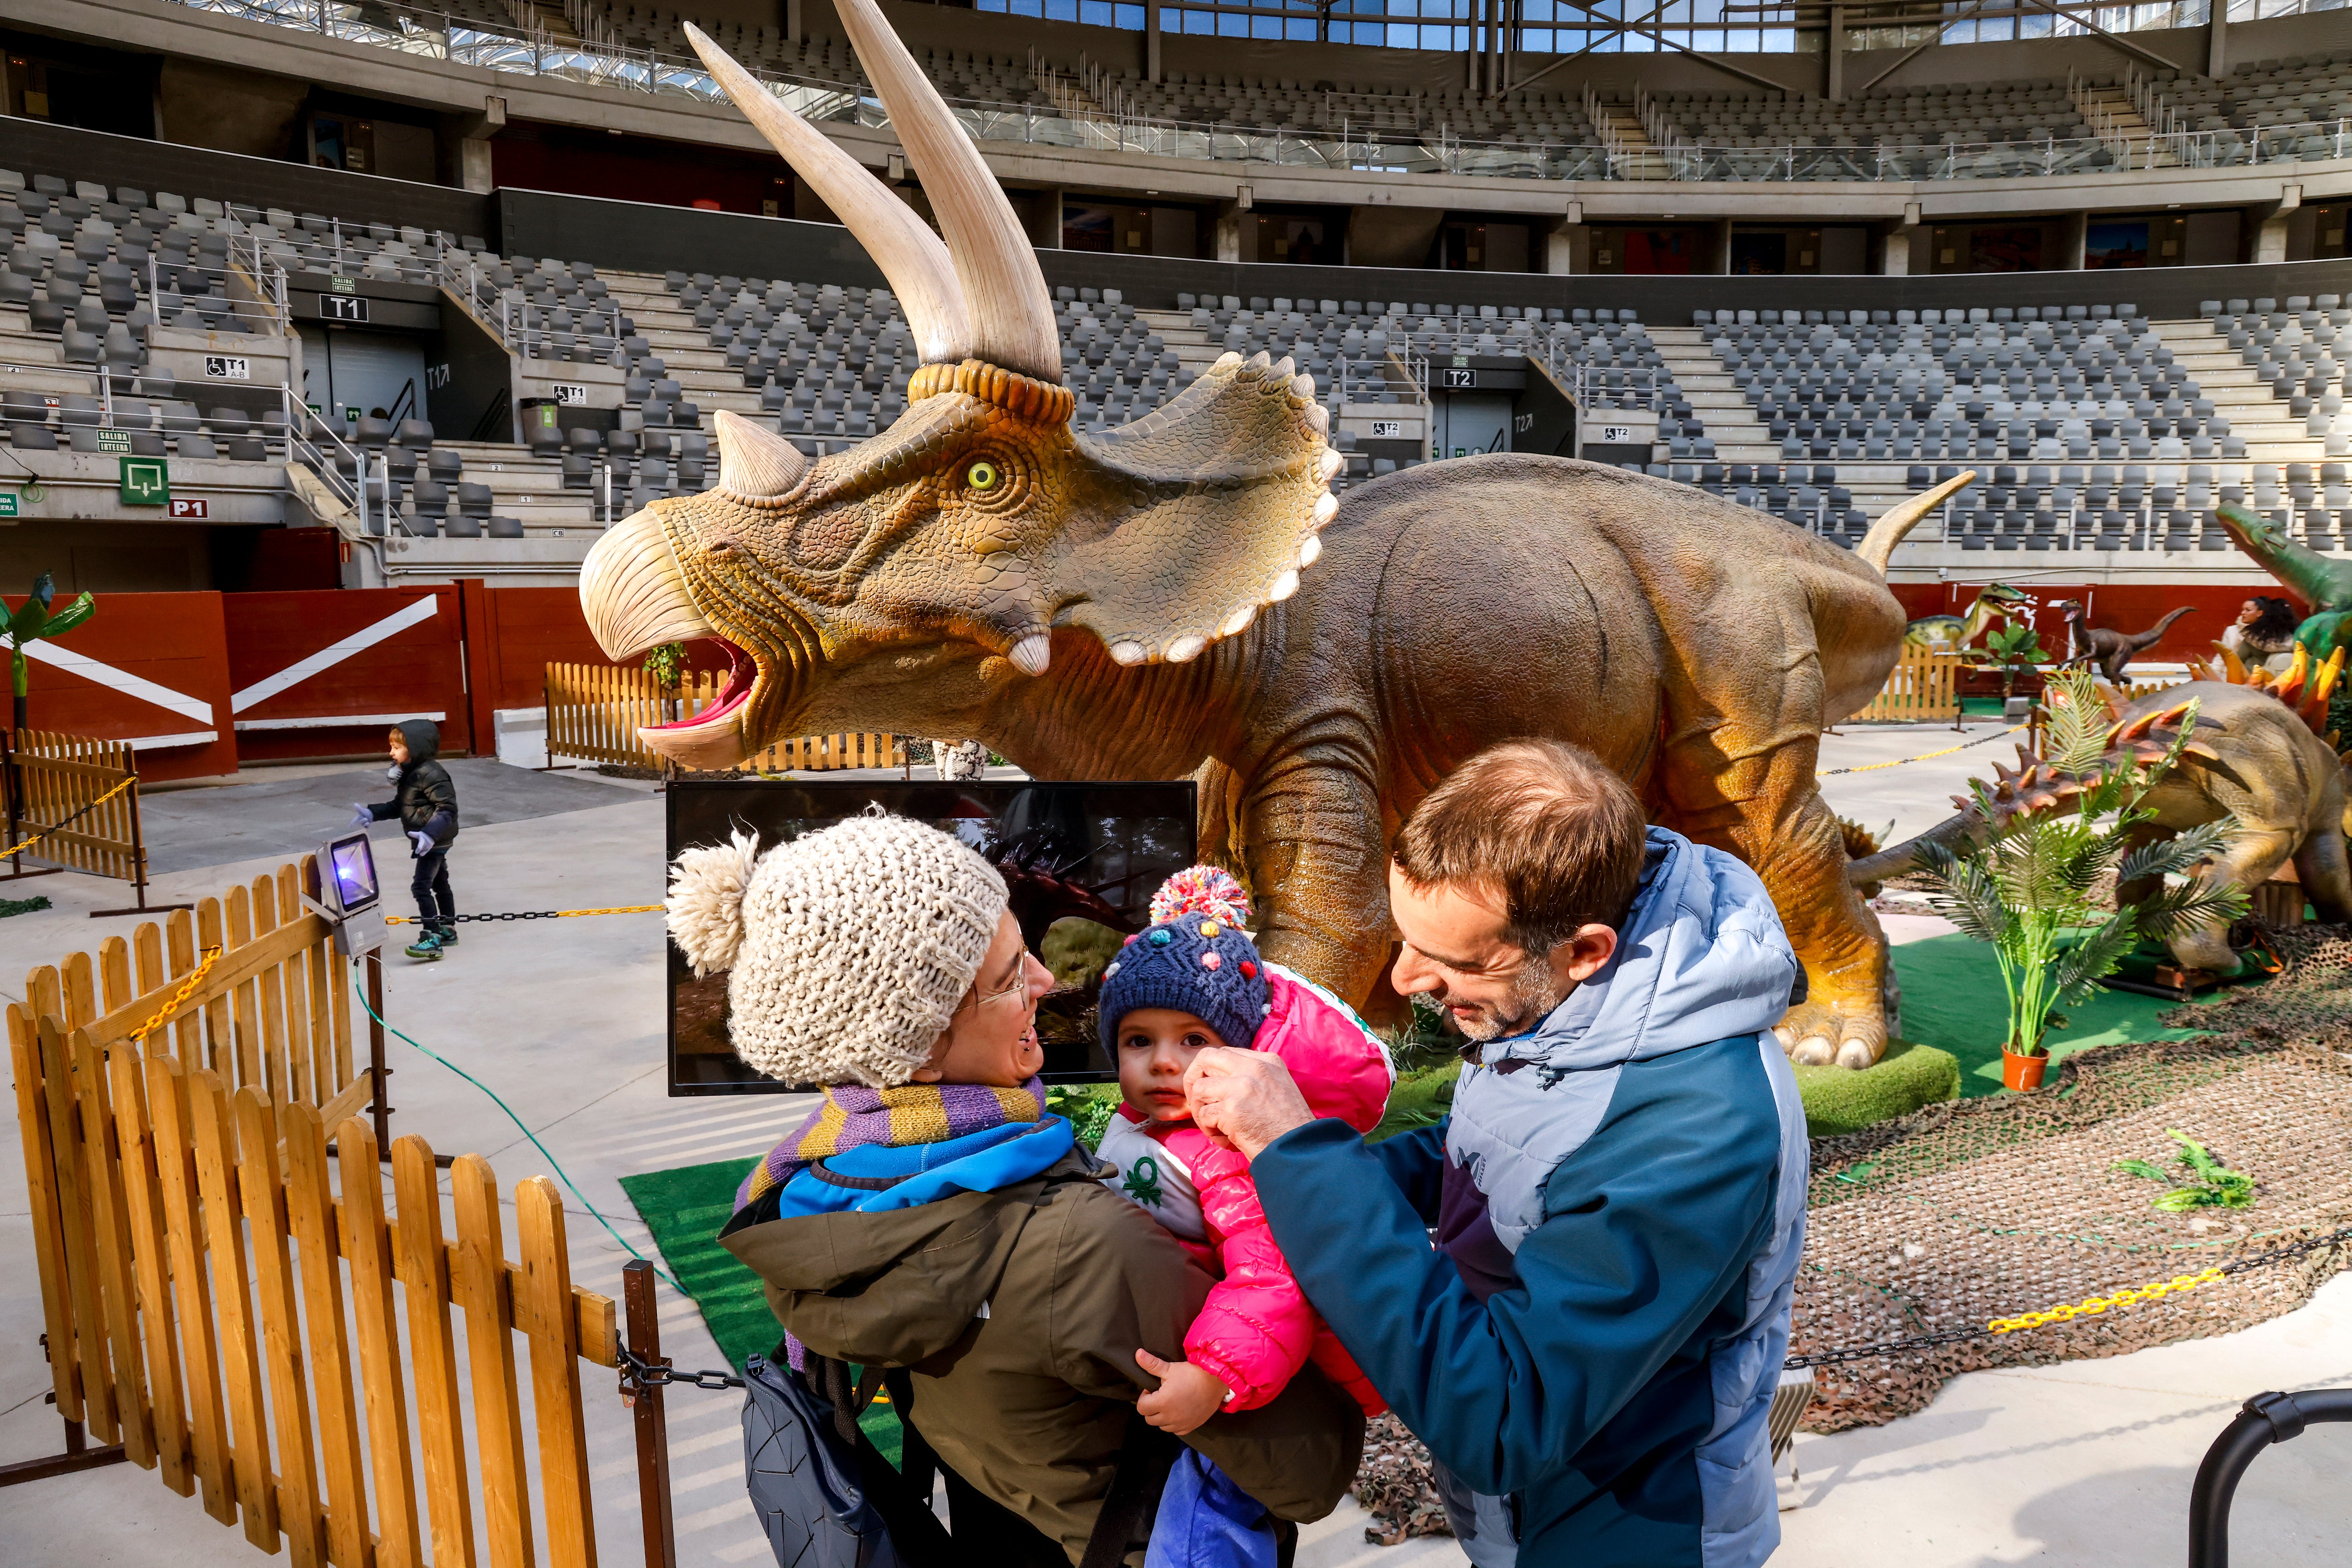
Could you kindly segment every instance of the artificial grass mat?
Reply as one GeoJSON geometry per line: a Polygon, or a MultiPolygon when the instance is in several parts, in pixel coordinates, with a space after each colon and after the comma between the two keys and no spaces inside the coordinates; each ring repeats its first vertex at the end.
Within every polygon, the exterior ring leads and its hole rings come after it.
{"type": "MultiPolygon", "coordinates": [[[[669,1272],[695,1302],[730,1365],[740,1373],[751,1354],[767,1355],[778,1348],[783,1332],[767,1304],[760,1279],[717,1244],[718,1234],[733,1212],[735,1193],[756,1160],[740,1159],[625,1176],[620,1184],[651,1231],[669,1272]]],[[[878,1394],[859,1422],[880,1452],[895,1466],[900,1458],[899,1425],[884,1394],[878,1394]]]]}
{"type": "MultiPolygon", "coordinates": [[[[1951,1053],[1913,1040],[1899,1038],[1890,1041],[1885,1056],[1870,1068],[1858,1071],[1835,1066],[1798,1066],[1794,1069],[1811,1137],[1836,1136],[1937,1103],[1960,1098],[1963,1079],[1958,1062],[1951,1053]]],[[[1998,1052],[1994,1077],[1998,1084],[1998,1052]]]]}
{"type": "MultiPolygon", "coordinates": [[[[2007,1003],[1995,958],[1990,945],[1955,932],[1894,946],[1891,952],[1902,991],[1901,1025],[1905,1038],[1950,1053],[1958,1061],[1960,1097],[1970,1098],[2001,1092],[2001,1048],[2007,1003]]],[[[2082,1049],[2105,1044],[2196,1037],[2208,1031],[2166,1027],[2160,1016],[2180,1005],[2176,1001],[2100,988],[2081,1005],[2059,1009],[2069,1022],[2044,1037],[2053,1063],[2082,1049]]]]}

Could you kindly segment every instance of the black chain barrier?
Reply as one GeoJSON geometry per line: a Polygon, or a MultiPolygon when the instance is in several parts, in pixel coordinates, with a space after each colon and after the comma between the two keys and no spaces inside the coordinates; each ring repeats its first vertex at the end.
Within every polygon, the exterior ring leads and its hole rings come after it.
{"type": "Polygon", "coordinates": [[[744,1379],[726,1372],[708,1370],[687,1373],[672,1366],[649,1363],[625,1347],[619,1351],[625,1393],[682,1384],[717,1393],[745,1386],[744,1379]]]}
{"type": "MultiPolygon", "coordinates": [[[[1788,1370],[1802,1370],[1841,1364],[1854,1361],[1910,1352],[1995,1337],[1995,1331],[1989,1326],[1953,1330],[1873,1345],[1788,1357],[1784,1364],[1788,1370]]],[[[2219,1266],[2217,1272],[2226,1278],[2352,1240],[2352,1226],[2324,1237],[2305,1240],[2219,1266]]]]}

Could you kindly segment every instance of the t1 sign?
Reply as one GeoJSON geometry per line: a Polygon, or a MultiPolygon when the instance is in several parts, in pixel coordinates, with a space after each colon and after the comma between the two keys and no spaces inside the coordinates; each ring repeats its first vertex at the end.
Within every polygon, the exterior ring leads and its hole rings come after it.
{"type": "Polygon", "coordinates": [[[204,359],[204,374],[209,379],[247,381],[251,379],[250,360],[245,356],[219,355],[206,355],[204,359]]]}
{"type": "Polygon", "coordinates": [[[325,321],[363,324],[369,321],[368,300],[360,295],[321,294],[319,299],[320,318],[325,321]]]}
{"type": "Polygon", "coordinates": [[[561,405],[578,405],[586,404],[589,388],[583,384],[556,383],[552,384],[556,403],[561,405]]]}

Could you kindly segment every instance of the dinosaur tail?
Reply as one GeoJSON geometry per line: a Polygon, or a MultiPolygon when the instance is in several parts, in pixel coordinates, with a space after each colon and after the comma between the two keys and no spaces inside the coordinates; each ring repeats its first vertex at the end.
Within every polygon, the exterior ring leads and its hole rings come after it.
{"type": "Polygon", "coordinates": [[[1862,542],[1855,549],[1855,553],[1884,578],[1894,550],[1917,522],[1976,479],[1976,471],[1970,468],[1921,494],[1908,498],[1891,508],[1872,525],[1862,542]]]}
{"type": "Polygon", "coordinates": [[[2178,619],[2190,612],[2192,606],[2180,606],[2168,613],[2145,636],[2146,640],[2138,645],[2143,647],[2154,646],[2178,619]]]}

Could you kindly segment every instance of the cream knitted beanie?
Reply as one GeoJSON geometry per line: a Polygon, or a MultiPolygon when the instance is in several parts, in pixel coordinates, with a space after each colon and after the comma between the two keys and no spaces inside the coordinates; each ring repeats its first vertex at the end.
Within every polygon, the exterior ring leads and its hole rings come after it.
{"type": "Polygon", "coordinates": [[[910,1081],[972,984],[1007,905],[1007,889],[997,870],[959,840],[930,826],[878,812],[846,820],[759,853],[755,834],[739,833],[729,846],[684,850],[672,865],[667,908],[669,931],[699,975],[730,969],[730,1038],[740,1058],[763,1074],[787,1082],[895,1087],[910,1081]]]}

